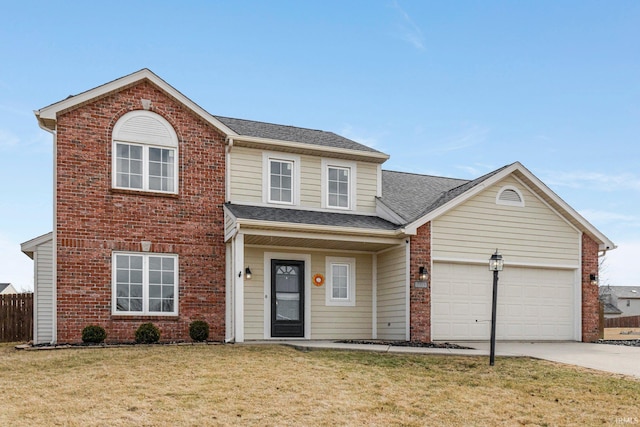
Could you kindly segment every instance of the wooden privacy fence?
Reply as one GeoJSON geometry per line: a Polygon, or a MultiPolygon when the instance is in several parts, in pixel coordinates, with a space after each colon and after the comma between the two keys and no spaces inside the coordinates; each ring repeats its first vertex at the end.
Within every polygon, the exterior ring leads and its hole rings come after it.
{"type": "Polygon", "coordinates": [[[14,294],[0,295],[0,342],[12,342],[31,341],[33,333],[33,293],[24,293],[22,294],[14,294]]]}
{"type": "Polygon", "coordinates": [[[604,328],[640,328],[640,316],[624,316],[626,317],[608,318],[604,320],[604,328]]]}

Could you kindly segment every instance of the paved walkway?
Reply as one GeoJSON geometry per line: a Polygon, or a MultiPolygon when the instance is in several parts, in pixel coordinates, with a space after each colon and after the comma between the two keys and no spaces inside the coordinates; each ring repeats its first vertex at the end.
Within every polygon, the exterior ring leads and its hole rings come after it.
{"type": "MultiPolygon", "coordinates": [[[[640,347],[631,347],[614,345],[596,344],[573,342],[497,342],[496,347],[496,356],[530,357],[593,369],[606,372],[631,376],[640,378],[640,347]]],[[[321,349],[337,349],[412,354],[443,354],[477,356],[488,356],[490,349],[490,341],[478,342],[460,342],[459,345],[473,348],[473,350],[431,348],[395,346],[371,344],[349,344],[326,341],[284,341],[280,343],[306,350],[321,349]]]]}

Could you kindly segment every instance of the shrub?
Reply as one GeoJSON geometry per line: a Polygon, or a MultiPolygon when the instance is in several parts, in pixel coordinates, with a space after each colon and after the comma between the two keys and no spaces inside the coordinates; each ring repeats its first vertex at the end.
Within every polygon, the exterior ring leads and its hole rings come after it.
{"type": "Polygon", "coordinates": [[[135,333],[135,342],[139,344],[146,344],[157,343],[160,338],[160,330],[152,323],[142,323],[138,328],[135,333]]]}
{"type": "Polygon", "coordinates": [[[82,341],[85,343],[101,343],[105,340],[107,335],[105,330],[103,327],[96,325],[87,325],[82,331],[82,341]]]}
{"type": "Polygon", "coordinates": [[[209,326],[207,322],[201,320],[197,320],[190,323],[189,329],[189,335],[193,341],[206,341],[209,336],[209,326]]]}

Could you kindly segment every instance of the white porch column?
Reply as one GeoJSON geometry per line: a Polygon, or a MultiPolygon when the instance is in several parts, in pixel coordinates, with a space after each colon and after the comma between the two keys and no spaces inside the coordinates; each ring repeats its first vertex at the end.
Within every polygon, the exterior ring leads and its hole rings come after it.
{"type": "Polygon", "coordinates": [[[234,334],[236,342],[244,342],[244,233],[238,233],[234,239],[234,247],[233,266],[232,270],[234,286],[234,334]]]}

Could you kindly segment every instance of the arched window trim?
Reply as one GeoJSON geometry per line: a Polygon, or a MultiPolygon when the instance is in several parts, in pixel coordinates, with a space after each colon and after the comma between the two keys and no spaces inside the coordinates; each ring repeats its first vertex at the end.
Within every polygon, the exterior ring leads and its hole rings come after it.
{"type": "Polygon", "coordinates": [[[498,192],[496,196],[496,204],[501,205],[521,207],[525,207],[525,200],[523,195],[521,191],[517,188],[511,185],[506,185],[501,188],[498,192]],[[511,200],[507,199],[503,199],[503,194],[507,191],[512,191],[516,193],[519,197],[519,201],[511,200]]]}
{"type": "Polygon", "coordinates": [[[114,126],[112,134],[112,187],[117,189],[174,194],[178,194],[178,171],[179,159],[177,134],[171,124],[164,118],[156,113],[143,110],[136,110],[125,114],[118,120],[114,126]],[[147,121],[139,119],[137,124],[130,121],[146,117],[147,121]],[[134,168],[141,169],[134,172],[134,168]]]}

